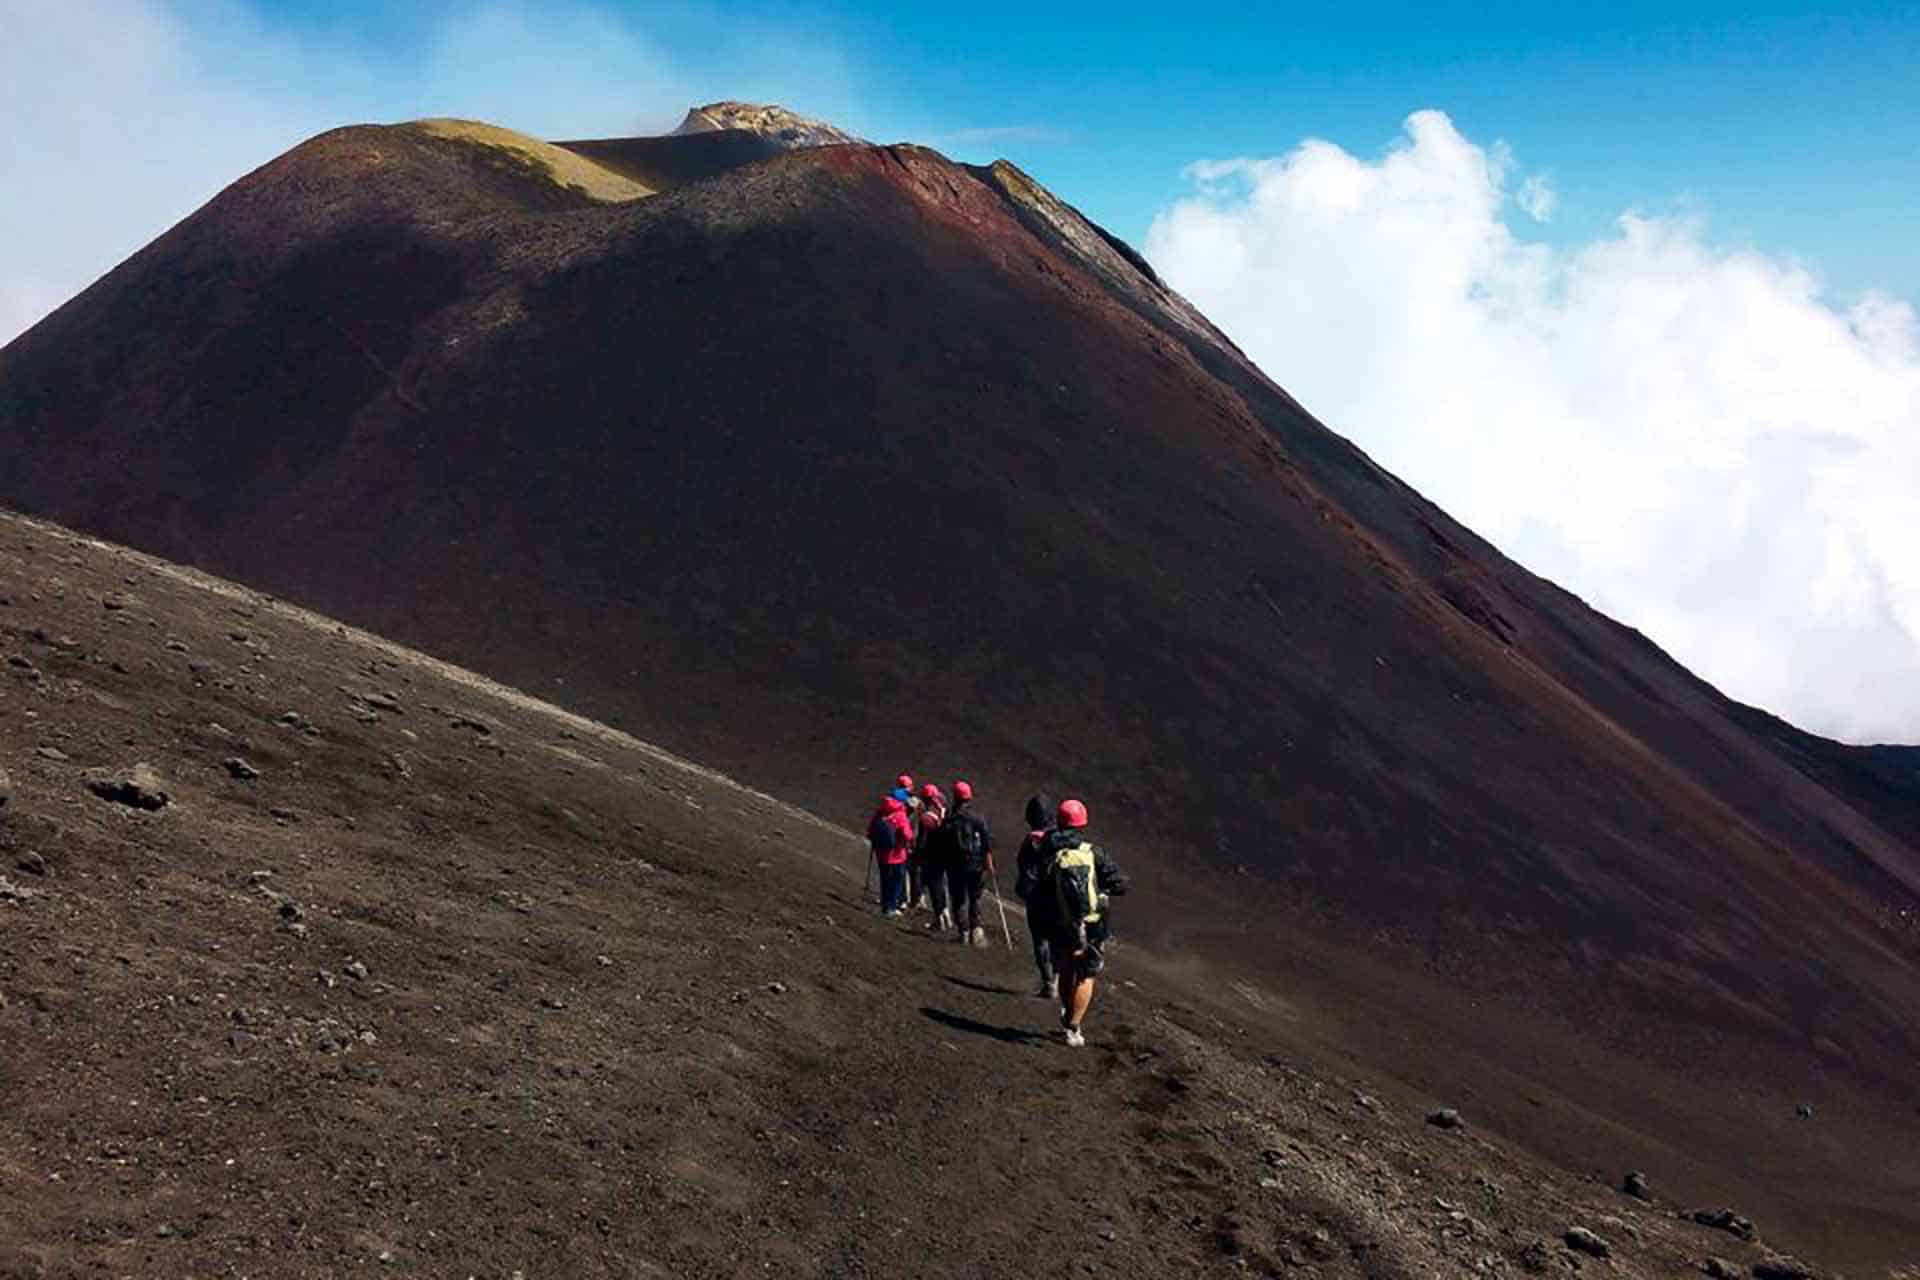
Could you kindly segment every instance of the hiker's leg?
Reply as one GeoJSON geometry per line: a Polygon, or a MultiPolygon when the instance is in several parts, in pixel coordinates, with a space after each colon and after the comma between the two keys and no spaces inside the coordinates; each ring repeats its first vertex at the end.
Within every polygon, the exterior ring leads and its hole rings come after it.
{"type": "Polygon", "coordinates": [[[1076,975],[1078,980],[1071,994],[1067,1020],[1070,1027],[1079,1029],[1087,1013],[1093,997],[1096,983],[1092,977],[1080,974],[1080,965],[1076,962],[1076,975]]]}
{"type": "Polygon", "coordinates": [[[1074,952],[1060,941],[1050,939],[1049,944],[1057,969],[1056,986],[1063,1020],[1070,1018],[1076,989],[1078,985],[1080,976],[1074,952]]]}
{"type": "Polygon", "coordinates": [[[1028,925],[1033,949],[1034,959],[1041,983],[1049,987],[1054,981],[1054,967],[1049,940],[1045,931],[1035,925],[1030,915],[1028,925]]]}

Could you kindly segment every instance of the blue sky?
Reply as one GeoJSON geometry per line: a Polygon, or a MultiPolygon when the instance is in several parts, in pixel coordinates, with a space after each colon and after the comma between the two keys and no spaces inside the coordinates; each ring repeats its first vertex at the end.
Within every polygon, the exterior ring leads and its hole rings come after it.
{"type": "Polygon", "coordinates": [[[0,0],[0,344],[247,172],[310,135],[343,123],[467,115],[553,139],[665,131],[692,105],[725,97],[780,102],[880,141],[918,140],[972,162],[1006,156],[1132,243],[1305,406],[1514,557],[1645,632],[1722,689],[1819,731],[1856,740],[1920,741],[1920,163],[1920,7],[1747,4],[1183,6],[639,0],[0,0]]]}
{"type": "MultiPolygon", "coordinates": [[[[712,33],[727,26],[769,32],[836,53],[844,63],[833,84],[794,86],[795,107],[841,116],[880,139],[932,137],[963,158],[1012,157],[1127,239],[1141,240],[1154,213],[1181,189],[1180,170],[1197,158],[1273,154],[1311,134],[1365,155],[1379,151],[1411,110],[1441,108],[1471,137],[1506,140],[1524,166],[1550,171],[1562,203],[1544,239],[1592,236],[1626,209],[1704,213],[1721,239],[1803,259],[1843,292],[1876,286],[1920,298],[1920,7],[1898,5],[1668,4],[1546,5],[1162,5],[757,3],[716,6],[604,3],[723,93],[729,55],[712,33]],[[985,142],[967,139],[973,129],[1009,130],[985,142]]],[[[390,57],[428,39],[441,17],[473,5],[358,3],[261,5],[270,20],[390,57]]]]}

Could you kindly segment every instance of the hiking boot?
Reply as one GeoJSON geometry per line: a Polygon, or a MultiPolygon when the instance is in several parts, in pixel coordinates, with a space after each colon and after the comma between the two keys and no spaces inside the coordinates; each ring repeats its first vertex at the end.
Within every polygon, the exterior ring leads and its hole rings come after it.
{"type": "Polygon", "coordinates": [[[1056,993],[1057,985],[1053,979],[1047,978],[1042,978],[1034,993],[1035,997],[1044,999],[1053,997],[1056,993]]]}
{"type": "Polygon", "coordinates": [[[1086,1042],[1084,1035],[1080,1029],[1070,1026],[1065,1028],[1063,1033],[1065,1044],[1069,1047],[1084,1047],[1086,1042]]]}
{"type": "Polygon", "coordinates": [[[971,941],[974,946],[983,948],[988,945],[987,933],[983,926],[976,926],[971,933],[971,941]]]}

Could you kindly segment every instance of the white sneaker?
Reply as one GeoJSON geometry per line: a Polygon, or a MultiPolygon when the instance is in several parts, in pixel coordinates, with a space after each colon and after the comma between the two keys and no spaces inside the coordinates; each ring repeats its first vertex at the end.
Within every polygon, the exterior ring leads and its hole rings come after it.
{"type": "Polygon", "coordinates": [[[1078,1028],[1067,1027],[1064,1031],[1065,1044],[1069,1047],[1084,1047],[1086,1041],[1083,1033],[1078,1028]]]}

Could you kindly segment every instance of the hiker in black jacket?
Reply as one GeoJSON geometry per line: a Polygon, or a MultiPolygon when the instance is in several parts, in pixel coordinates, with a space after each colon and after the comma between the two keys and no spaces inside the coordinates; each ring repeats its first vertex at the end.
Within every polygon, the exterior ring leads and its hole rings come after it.
{"type": "Polygon", "coordinates": [[[985,947],[988,935],[980,923],[979,908],[987,874],[992,865],[992,838],[987,823],[971,806],[973,791],[969,783],[963,780],[953,783],[953,803],[945,819],[935,833],[940,860],[946,867],[949,895],[957,942],[985,947]]]}
{"type": "Polygon", "coordinates": [[[1111,935],[1107,899],[1127,893],[1132,883],[1106,853],[1094,846],[1086,831],[1089,819],[1085,804],[1076,799],[1062,800],[1056,815],[1056,825],[1042,840],[1039,856],[1042,869],[1028,897],[1028,908],[1047,934],[1058,973],[1061,1025],[1066,1044],[1075,1048],[1086,1044],[1081,1028],[1094,994],[1094,977],[1104,969],[1103,947],[1111,935]]]}
{"type": "MultiPolygon", "coordinates": [[[[1023,902],[1028,902],[1041,873],[1045,840],[1051,829],[1052,808],[1044,794],[1034,794],[1026,803],[1025,816],[1029,830],[1017,854],[1015,894],[1023,902]]],[[[1042,999],[1052,997],[1057,992],[1057,981],[1048,934],[1029,902],[1026,916],[1039,982],[1035,994],[1042,999]]]]}

